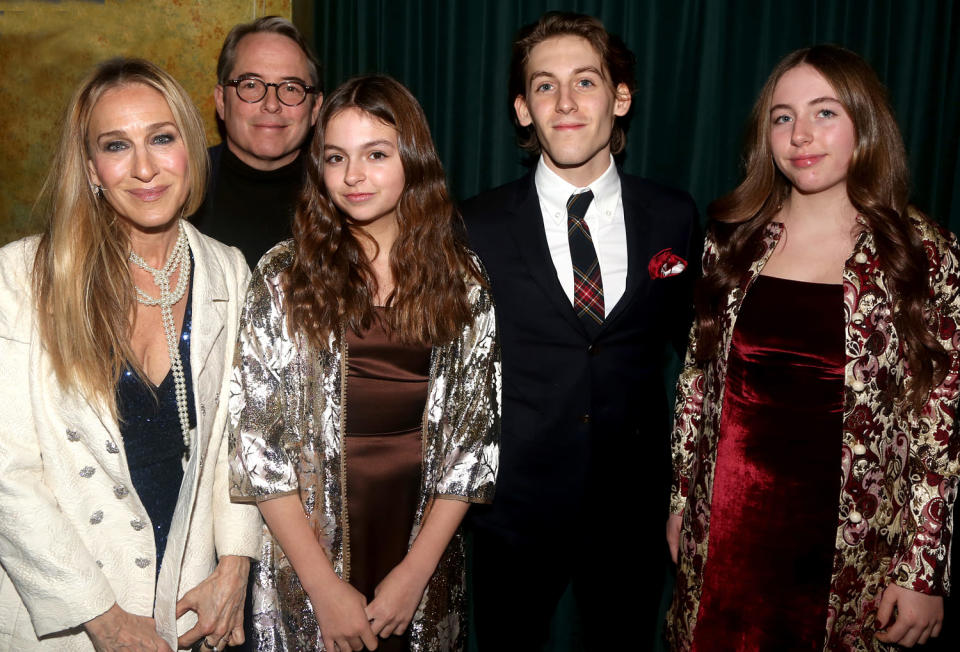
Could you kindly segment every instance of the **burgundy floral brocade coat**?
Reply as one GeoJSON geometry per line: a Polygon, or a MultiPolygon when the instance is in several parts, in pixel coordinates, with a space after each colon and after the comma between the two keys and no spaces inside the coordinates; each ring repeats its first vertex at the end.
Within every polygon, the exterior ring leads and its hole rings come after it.
{"type": "MultiPolygon", "coordinates": [[[[960,251],[956,237],[917,214],[910,218],[925,246],[929,267],[934,333],[949,355],[950,368],[918,416],[899,409],[896,398],[909,373],[892,317],[892,307],[884,273],[880,270],[872,234],[865,228],[844,268],[845,377],[842,444],[837,457],[842,486],[838,498],[836,542],[824,634],[824,650],[869,650],[888,649],[876,640],[876,611],[884,588],[891,582],[919,592],[942,595],[949,591],[948,565],[953,506],[960,481],[960,439],[953,435],[958,399],[960,360],[960,251]]],[[[693,327],[685,365],[679,379],[672,447],[674,474],[670,513],[683,513],[676,588],[668,618],[667,637],[674,650],[689,650],[697,620],[709,543],[712,492],[728,354],[738,313],[747,292],[775,248],[783,229],[781,224],[771,223],[765,228],[763,252],[729,296],[721,318],[722,333],[716,353],[705,366],[696,364],[693,355],[697,325],[693,327]]],[[[704,253],[705,270],[716,260],[716,246],[708,236],[704,253]]]]}

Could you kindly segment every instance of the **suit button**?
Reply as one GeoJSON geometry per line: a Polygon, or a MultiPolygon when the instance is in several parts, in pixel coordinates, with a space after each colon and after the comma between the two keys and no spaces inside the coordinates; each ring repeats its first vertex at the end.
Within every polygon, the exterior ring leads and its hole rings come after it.
{"type": "Polygon", "coordinates": [[[848,516],[849,521],[854,524],[859,524],[863,519],[862,515],[856,511],[851,511],[848,516]]]}
{"type": "Polygon", "coordinates": [[[863,252],[858,252],[854,257],[855,262],[861,264],[866,263],[868,259],[866,254],[863,252]]]}
{"type": "Polygon", "coordinates": [[[851,383],[851,388],[856,392],[861,392],[865,390],[865,385],[862,381],[858,380],[853,380],[851,383]]]}
{"type": "Polygon", "coordinates": [[[867,450],[866,446],[862,443],[858,443],[853,446],[853,453],[856,455],[862,455],[866,454],[867,450]]]}
{"type": "Polygon", "coordinates": [[[590,414],[588,413],[583,415],[582,415],[580,419],[583,424],[589,424],[591,419],[590,414]]]}
{"type": "Polygon", "coordinates": [[[598,343],[594,343],[589,345],[587,351],[591,356],[595,356],[599,354],[601,350],[601,345],[598,343]]]}

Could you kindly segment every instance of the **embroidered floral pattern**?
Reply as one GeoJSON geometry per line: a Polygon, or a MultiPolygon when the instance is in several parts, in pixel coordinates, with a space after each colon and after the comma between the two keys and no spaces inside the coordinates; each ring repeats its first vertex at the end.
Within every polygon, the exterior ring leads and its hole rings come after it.
{"type": "MultiPolygon", "coordinates": [[[[918,416],[899,408],[896,397],[909,375],[893,320],[889,289],[879,265],[872,235],[863,231],[843,274],[846,356],[842,445],[838,464],[842,480],[837,513],[837,542],[824,633],[824,649],[875,650],[876,611],[883,589],[891,582],[920,592],[942,594],[950,588],[946,570],[951,534],[947,526],[960,481],[959,446],[949,447],[958,401],[960,366],[960,251],[955,236],[915,214],[912,221],[927,251],[932,292],[932,329],[950,356],[950,370],[918,416]]],[[[708,550],[711,495],[729,347],[743,298],[775,247],[783,228],[774,222],[767,227],[761,253],[741,282],[730,294],[722,320],[722,336],[715,355],[706,367],[698,367],[690,350],[678,382],[673,445],[674,476],[671,500],[672,513],[684,512],[676,588],[668,619],[668,637],[674,649],[689,650],[695,629],[708,550]]],[[[708,237],[704,254],[705,269],[716,258],[716,246],[708,237]]],[[[691,331],[691,350],[697,334],[691,331]]]]}

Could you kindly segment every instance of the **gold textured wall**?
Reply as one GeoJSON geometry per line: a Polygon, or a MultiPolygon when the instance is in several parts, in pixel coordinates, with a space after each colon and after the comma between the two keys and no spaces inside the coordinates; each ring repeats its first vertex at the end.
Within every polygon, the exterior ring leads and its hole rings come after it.
{"type": "Polygon", "coordinates": [[[39,229],[38,219],[31,217],[31,209],[42,182],[56,141],[60,116],[76,85],[96,62],[115,56],[136,56],[150,59],[167,70],[185,86],[205,118],[209,144],[218,143],[213,98],[216,60],[223,39],[234,24],[273,14],[291,18],[292,0],[164,0],[36,1],[0,1],[0,245],[39,229]]]}

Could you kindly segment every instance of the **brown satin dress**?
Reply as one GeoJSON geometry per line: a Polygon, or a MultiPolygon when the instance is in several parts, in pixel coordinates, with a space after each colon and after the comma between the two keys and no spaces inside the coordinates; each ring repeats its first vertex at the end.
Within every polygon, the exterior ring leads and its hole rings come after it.
{"type": "MultiPolygon", "coordinates": [[[[350,557],[350,583],[370,601],[374,600],[374,589],[406,554],[415,516],[421,480],[422,447],[421,438],[424,408],[427,396],[431,347],[421,345],[412,346],[393,341],[379,319],[361,336],[351,331],[347,332],[348,367],[345,444],[350,557]]],[[[378,651],[407,650],[406,637],[392,636],[380,641],[378,651]]],[[[389,309],[378,308],[378,315],[389,309]]]]}

